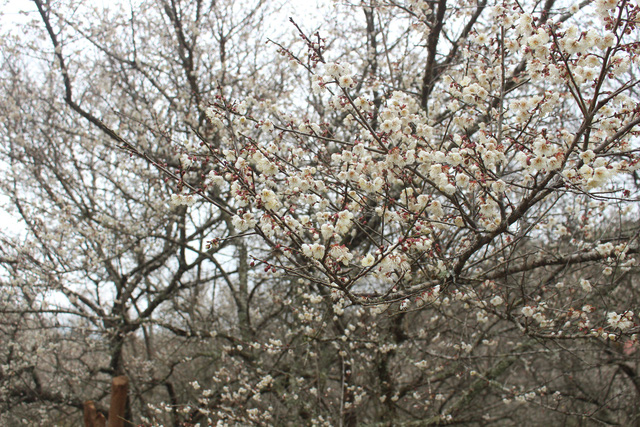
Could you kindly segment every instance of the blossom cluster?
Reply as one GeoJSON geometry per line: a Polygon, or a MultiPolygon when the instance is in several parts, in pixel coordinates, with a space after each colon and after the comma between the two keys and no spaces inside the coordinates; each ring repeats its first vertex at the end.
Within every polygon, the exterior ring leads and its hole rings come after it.
{"type": "MultiPolygon", "coordinates": [[[[466,68],[451,67],[441,77],[441,93],[426,105],[408,91],[392,90],[380,100],[365,92],[355,94],[357,65],[341,60],[310,69],[311,92],[326,99],[326,107],[340,125],[287,112],[284,108],[252,99],[214,104],[206,112],[212,126],[225,133],[227,144],[211,153],[219,166],[208,175],[207,184],[229,193],[233,210],[232,224],[238,233],[255,233],[281,248],[286,261],[280,266],[290,274],[290,265],[308,266],[303,278],[345,293],[347,300],[377,304],[384,312],[392,301],[402,311],[441,301],[440,292],[460,278],[481,280],[482,269],[465,270],[467,259],[488,267],[506,264],[499,251],[529,233],[551,241],[577,235],[569,222],[556,220],[563,215],[573,216],[572,211],[561,212],[564,198],[574,193],[586,200],[595,192],[607,192],[609,200],[621,200],[624,177],[640,166],[631,140],[638,111],[621,79],[637,60],[623,40],[621,27],[580,31],[573,23],[542,20],[529,13],[509,14],[499,5],[491,12],[502,20],[505,45],[479,27],[464,47],[464,56],[473,66],[466,68]],[[498,71],[524,63],[525,72],[508,80],[498,71]],[[526,90],[519,90],[520,83],[537,82],[526,90]],[[256,105],[262,106],[264,117],[256,115],[256,105]],[[483,256],[471,252],[485,247],[483,256]],[[560,124],[558,117],[570,118],[560,124]]],[[[625,258],[630,244],[590,243],[592,224],[586,216],[580,229],[585,241],[570,239],[570,247],[597,255],[605,276],[614,274],[614,264],[627,269],[633,261],[625,258]]],[[[485,294],[473,291],[464,297],[481,324],[509,309],[513,298],[493,292],[485,294]]],[[[551,314],[553,304],[529,299],[519,302],[520,319],[546,331],[560,326],[551,314]]],[[[581,293],[588,299],[598,291],[600,283],[591,277],[577,277],[572,287],[555,289],[581,293]]],[[[613,9],[605,2],[598,2],[598,17],[613,9]]],[[[522,263],[523,267],[554,262],[552,255],[545,260],[522,263]]],[[[416,1],[411,6],[418,18],[425,5],[416,1]]],[[[192,167],[190,157],[182,157],[183,167],[192,167]]],[[[592,326],[585,317],[582,326],[592,326]]]]}

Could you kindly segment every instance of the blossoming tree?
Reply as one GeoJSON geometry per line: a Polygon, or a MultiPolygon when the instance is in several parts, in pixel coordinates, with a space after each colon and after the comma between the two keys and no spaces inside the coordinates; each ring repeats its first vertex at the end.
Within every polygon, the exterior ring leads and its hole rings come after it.
{"type": "MultiPolygon", "coordinates": [[[[177,120],[173,128],[184,128],[189,144],[169,134],[165,140],[177,147],[173,157],[139,139],[139,128],[121,131],[90,115],[71,96],[70,70],[49,17],[38,2],[70,107],[64,114],[81,116],[135,157],[130,167],[154,166],[141,177],[141,186],[156,182],[161,175],[173,185],[174,193],[161,201],[193,222],[200,250],[187,242],[177,246],[201,254],[176,263],[158,247],[158,274],[167,279],[187,267],[210,272],[214,263],[232,293],[190,303],[195,308],[220,305],[228,320],[187,316],[190,310],[177,303],[184,297],[150,288],[143,298],[134,292],[114,301],[144,314],[158,292],[177,309],[177,315],[164,311],[147,330],[186,344],[181,356],[199,359],[195,364],[176,363],[186,374],[181,385],[191,400],[140,393],[139,399],[155,409],[135,415],[162,424],[168,411],[174,422],[355,425],[376,422],[413,425],[507,423],[524,419],[546,424],[585,417],[604,423],[631,423],[638,419],[637,399],[639,398],[636,282],[638,133],[638,6],[632,2],[603,0],[570,5],[559,2],[417,1],[340,2],[327,9],[326,22],[310,32],[311,24],[291,19],[297,43],[276,39],[256,53],[256,63],[277,64],[276,79],[261,81],[244,74],[236,83],[221,80],[215,90],[194,93],[192,82],[202,79],[187,64],[206,64],[206,56],[184,53],[190,42],[178,38],[192,108],[177,120]],[[235,259],[222,263],[205,254],[235,254],[235,259]]],[[[130,227],[142,238],[153,235],[148,225],[135,218],[130,227]]],[[[114,103],[104,109],[132,121],[134,112],[114,103]]],[[[132,349],[147,348],[134,328],[128,338],[132,349]]],[[[72,281],[62,287],[74,299],[84,297],[72,281]]],[[[212,275],[194,278],[194,289],[206,289],[212,275]]],[[[136,248],[121,250],[116,256],[125,266],[136,248]]],[[[146,76],[151,85],[143,93],[167,96],[146,76]]],[[[154,206],[160,224],[168,213],[154,206]]],[[[39,320],[46,323],[52,317],[38,309],[39,320]]],[[[172,23],[180,13],[166,5],[172,23]]],[[[162,364],[163,358],[149,357],[149,363],[162,364]]],[[[7,259],[7,269],[15,268],[16,260],[7,259]]]]}
{"type": "MultiPolygon", "coordinates": [[[[191,208],[167,208],[176,183],[164,180],[155,167],[119,151],[123,148],[143,154],[167,172],[180,169],[181,159],[173,144],[183,144],[193,126],[207,134],[206,115],[199,105],[222,90],[239,95],[264,73],[277,73],[278,65],[247,61],[258,40],[247,37],[260,31],[260,21],[271,12],[262,2],[222,3],[210,8],[195,4],[140,2],[131,10],[81,7],[70,13],[72,5],[58,2],[35,2],[19,35],[3,34],[2,109],[2,160],[7,172],[2,183],[3,194],[24,228],[17,236],[3,230],[2,249],[2,356],[1,425],[53,424],[70,411],[81,409],[84,400],[95,399],[103,413],[108,405],[110,377],[125,374],[132,380],[130,394],[131,418],[140,419],[153,413],[146,403],[170,402],[173,409],[166,419],[179,423],[178,406],[195,397],[183,391],[191,377],[183,374],[188,365],[204,366],[193,354],[220,346],[214,342],[233,342],[247,336],[249,293],[246,244],[240,239],[212,249],[206,241],[232,232],[231,216],[224,210],[210,209],[209,202],[187,197],[179,199],[191,208]],[[200,32],[214,35],[206,38],[197,36],[200,32]]],[[[229,200],[225,194],[208,196],[222,204],[229,200]]]]}

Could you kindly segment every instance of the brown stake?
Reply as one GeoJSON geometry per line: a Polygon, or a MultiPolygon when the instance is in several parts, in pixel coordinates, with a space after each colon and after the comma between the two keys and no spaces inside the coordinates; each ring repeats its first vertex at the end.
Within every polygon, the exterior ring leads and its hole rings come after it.
{"type": "Polygon", "coordinates": [[[128,378],[125,376],[119,376],[112,379],[111,401],[109,410],[108,427],[125,427],[125,418],[124,418],[127,400],[128,382],[128,378]]]}
{"type": "Polygon", "coordinates": [[[95,405],[94,401],[89,400],[89,401],[84,402],[84,427],[105,427],[106,423],[106,420],[103,414],[97,411],[95,405]]]}

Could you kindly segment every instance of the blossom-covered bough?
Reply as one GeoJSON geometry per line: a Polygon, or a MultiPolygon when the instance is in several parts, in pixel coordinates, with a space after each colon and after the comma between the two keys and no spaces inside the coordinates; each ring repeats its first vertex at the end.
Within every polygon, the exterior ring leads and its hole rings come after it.
{"type": "MultiPolygon", "coordinates": [[[[332,121],[314,122],[313,115],[248,100],[237,102],[220,96],[206,112],[210,121],[225,137],[227,144],[211,151],[203,138],[203,151],[189,154],[213,156],[217,165],[208,175],[210,186],[231,193],[238,211],[232,221],[239,232],[253,231],[281,256],[274,259],[255,257],[269,269],[319,285],[354,304],[387,304],[401,301],[405,309],[423,304],[422,297],[437,288],[471,300],[482,311],[496,295],[491,291],[482,296],[477,288],[491,288],[503,293],[499,298],[519,306],[535,299],[549,305],[549,296],[509,286],[518,276],[559,265],[564,273],[576,265],[599,263],[605,284],[611,274],[622,275],[632,265],[637,246],[634,233],[620,232],[637,214],[630,175],[638,168],[634,138],[640,119],[633,71],[637,64],[635,34],[636,9],[631,3],[596,2],[594,19],[603,23],[604,32],[592,27],[582,32],[571,21],[572,14],[543,10],[537,14],[500,4],[489,9],[489,26],[476,21],[486,5],[471,8],[471,24],[441,63],[429,65],[424,78],[398,84],[365,74],[360,80],[347,62],[328,62],[323,39],[314,40],[298,29],[308,49],[305,62],[288,50],[280,50],[294,65],[300,63],[309,72],[313,87],[332,121]],[[600,221],[606,217],[616,219],[612,230],[600,221]]],[[[419,2],[408,8],[416,26],[424,21],[431,5],[419,2]]],[[[431,13],[445,13],[446,3],[440,2],[431,13]]],[[[596,289],[581,286],[585,298],[596,289]]],[[[607,331],[600,329],[588,332],[607,337],[607,331]]],[[[433,40],[433,30],[427,30],[427,40],[433,40]]]]}
{"type": "MultiPolygon", "coordinates": [[[[168,364],[165,400],[151,394],[159,378],[138,380],[148,388],[135,399],[149,404],[144,420],[161,424],[168,413],[172,422],[341,425],[509,424],[523,419],[542,424],[588,419],[606,424],[630,424],[639,418],[637,258],[638,249],[638,134],[640,122],[638,5],[630,1],[543,2],[414,0],[407,1],[335,2],[317,32],[296,17],[289,23],[298,41],[273,40],[252,60],[274,62],[272,80],[258,81],[253,74],[198,90],[189,54],[179,50],[190,92],[199,94],[179,124],[189,142],[168,136],[176,148],[172,156],[135,142],[109,127],[119,145],[157,168],[174,190],[163,202],[193,225],[192,240],[182,239],[176,266],[210,273],[204,281],[193,275],[191,307],[175,302],[175,318],[170,310],[133,320],[167,336],[183,359],[149,357],[148,363],[168,364]],[[225,282],[229,291],[210,298],[201,297],[215,279],[225,282]],[[207,304],[220,307],[220,315],[202,316],[207,304]],[[185,391],[183,400],[167,385],[179,382],[185,391]],[[172,376],[173,367],[189,374],[178,380],[172,376]]],[[[141,306],[184,299],[181,288],[169,286],[132,295],[131,312],[141,306]]],[[[172,257],[160,263],[171,278],[172,257]]],[[[175,10],[166,17],[177,26],[175,10]]],[[[63,54],[56,50],[64,76],[63,54]]],[[[138,342],[132,348],[156,348],[138,342]]]]}
{"type": "MultiPolygon", "coordinates": [[[[329,293],[339,307],[370,307],[370,312],[404,320],[406,311],[422,312],[427,305],[474,331],[462,354],[481,352],[482,338],[491,328],[515,328],[521,336],[511,351],[530,350],[550,339],[562,350],[565,340],[608,348],[621,343],[628,355],[636,352],[638,332],[633,310],[637,310],[637,290],[631,275],[638,249],[635,171],[638,167],[637,137],[640,121],[636,73],[638,69],[637,6],[631,2],[598,1],[564,8],[549,0],[541,9],[527,10],[517,3],[451,5],[443,1],[362,5],[367,24],[367,51],[330,61],[336,52],[319,33],[310,36],[293,23],[308,51],[301,53],[282,48],[278,52],[307,74],[311,89],[308,108],[296,101],[284,104],[217,97],[206,113],[227,142],[217,149],[190,153],[215,157],[216,167],[208,174],[210,185],[234,196],[237,211],[232,221],[238,231],[257,235],[277,256],[254,254],[254,261],[280,277],[297,277],[301,292],[329,293]],[[376,21],[395,13],[406,13],[411,29],[389,42],[397,30],[373,30],[376,21]],[[575,16],[586,20],[580,28],[575,16]]],[[[481,388],[492,386],[499,373],[489,369],[481,388]]],[[[627,366],[621,369],[638,390],[637,374],[627,366]]],[[[453,414],[469,394],[450,406],[453,414]]],[[[522,397],[511,390],[505,400],[522,397]]],[[[538,391],[523,395],[530,401],[538,391]]]]}

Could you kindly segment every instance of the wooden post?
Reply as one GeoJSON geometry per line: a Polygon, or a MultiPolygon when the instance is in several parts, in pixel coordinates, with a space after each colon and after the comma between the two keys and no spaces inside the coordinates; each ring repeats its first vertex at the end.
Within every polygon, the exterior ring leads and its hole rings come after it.
{"type": "Polygon", "coordinates": [[[94,403],[92,400],[84,402],[84,427],[106,427],[106,420],[103,414],[97,411],[94,403]]]}
{"type": "Polygon", "coordinates": [[[127,401],[128,383],[128,378],[124,376],[113,377],[112,383],[111,398],[108,421],[108,427],[125,427],[125,414],[127,401]]]}

